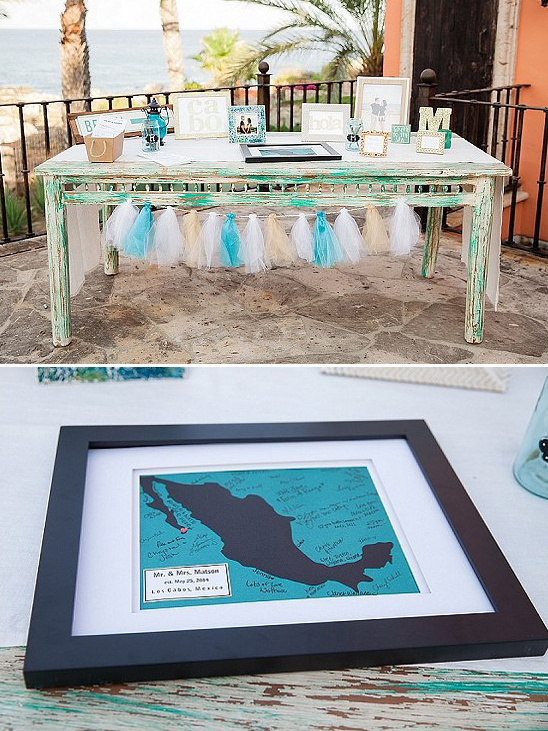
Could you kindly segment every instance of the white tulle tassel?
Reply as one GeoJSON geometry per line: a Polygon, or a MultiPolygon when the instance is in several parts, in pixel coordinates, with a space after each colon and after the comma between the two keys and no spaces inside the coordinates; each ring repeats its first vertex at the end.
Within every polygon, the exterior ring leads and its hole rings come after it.
{"type": "Polygon", "coordinates": [[[367,208],[366,218],[362,233],[366,248],[370,252],[375,254],[384,253],[388,253],[390,248],[388,236],[384,222],[377,208],[373,205],[369,205],[367,208]]]}
{"type": "Polygon", "coordinates": [[[197,249],[198,247],[198,268],[211,268],[220,265],[219,256],[222,224],[220,215],[216,212],[212,210],[208,215],[206,220],[202,227],[198,240],[197,249]]]}
{"type": "Polygon", "coordinates": [[[104,248],[115,248],[120,249],[122,242],[132,227],[139,213],[139,209],[133,205],[132,200],[129,199],[116,207],[104,225],[101,237],[101,241],[104,248]]]}
{"type": "Polygon", "coordinates": [[[297,253],[298,257],[311,263],[314,258],[314,248],[313,235],[308,221],[304,213],[300,213],[292,228],[290,236],[297,253]]]}
{"type": "Polygon", "coordinates": [[[182,259],[184,250],[184,242],[183,238],[175,210],[171,207],[169,207],[156,218],[152,228],[151,239],[152,243],[148,258],[157,263],[159,267],[177,264],[182,259]]]}
{"type": "Polygon", "coordinates": [[[184,216],[182,220],[182,226],[185,243],[185,248],[183,257],[183,261],[190,267],[198,267],[198,248],[201,226],[197,212],[192,210],[184,216]]]}
{"type": "Polygon", "coordinates": [[[397,202],[389,224],[390,238],[390,254],[394,256],[408,256],[413,248],[418,243],[421,233],[421,224],[420,219],[414,210],[407,204],[402,197],[397,202]]]}
{"type": "Polygon", "coordinates": [[[334,223],[334,231],[343,252],[344,257],[343,261],[347,263],[359,263],[361,251],[364,247],[364,243],[362,235],[356,222],[346,208],[342,208],[334,223]]]}
{"type": "Polygon", "coordinates": [[[256,214],[250,214],[241,238],[242,250],[240,253],[240,259],[244,262],[246,273],[257,273],[265,270],[270,267],[265,250],[265,242],[262,230],[256,214]]]}

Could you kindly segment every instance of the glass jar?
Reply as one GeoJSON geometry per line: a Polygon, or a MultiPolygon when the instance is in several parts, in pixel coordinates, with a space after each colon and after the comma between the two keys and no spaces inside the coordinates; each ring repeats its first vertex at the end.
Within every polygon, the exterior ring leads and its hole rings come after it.
{"type": "Polygon", "coordinates": [[[141,128],[142,148],[144,152],[154,152],[160,150],[160,143],[161,139],[160,128],[158,121],[153,119],[153,120],[147,118],[143,123],[141,128]]]}
{"type": "Polygon", "coordinates": [[[360,134],[362,130],[363,124],[362,120],[358,118],[349,118],[347,123],[345,149],[349,151],[359,151],[360,143],[360,134]]]}
{"type": "Polygon", "coordinates": [[[513,471],[516,479],[524,488],[544,498],[548,498],[548,378],[545,382],[528,427],[519,452],[514,463],[513,471]]]}

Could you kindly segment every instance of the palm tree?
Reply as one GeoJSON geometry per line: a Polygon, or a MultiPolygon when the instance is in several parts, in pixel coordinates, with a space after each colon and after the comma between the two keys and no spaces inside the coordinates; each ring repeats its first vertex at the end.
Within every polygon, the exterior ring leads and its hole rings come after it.
{"type": "Polygon", "coordinates": [[[286,17],[277,27],[270,31],[232,71],[237,74],[245,74],[256,67],[258,62],[272,56],[277,56],[293,52],[328,51],[333,55],[325,70],[329,79],[352,77],[359,75],[382,76],[384,36],[384,0],[244,0],[250,3],[276,8],[284,12],[286,17]]]}
{"type": "Polygon", "coordinates": [[[160,12],[162,27],[162,33],[164,49],[168,69],[170,90],[174,91],[184,89],[184,69],[178,15],[177,0],[160,0],[160,12]]]}
{"type": "Polygon", "coordinates": [[[231,72],[231,68],[235,67],[245,59],[250,50],[249,46],[242,41],[238,30],[231,31],[227,27],[215,29],[210,33],[201,38],[202,50],[191,58],[198,61],[204,70],[211,72],[214,85],[229,84],[234,84],[239,81],[244,82],[248,80],[254,75],[255,68],[246,77],[240,76],[235,76],[231,72]]]}
{"type": "Polygon", "coordinates": [[[63,98],[75,98],[88,97],[90,92],[89,49],[86,36],[86,16],[87,10],[85,0],[65,0],[65,6],[61,16],[61,78],[63,98]]]}

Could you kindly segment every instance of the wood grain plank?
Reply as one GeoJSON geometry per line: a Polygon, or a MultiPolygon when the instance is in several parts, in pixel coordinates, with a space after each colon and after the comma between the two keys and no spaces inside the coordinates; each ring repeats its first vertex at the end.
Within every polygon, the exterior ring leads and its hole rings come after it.
{"type": "Polygon", "coordinates": [[[430,729],[442,731],[537,731],[548,728],[548,677],[522,673],[487,673],[419,666],[367,668],[359,670],[330,671],[216,678],[35,691],[24,689],[22,674],[24,648],[0,648],[0,728],[7,730],[40,729],[62,729],[66,731],[137,731],[160,728],[164,731],[180,731],[185,728],[231,731],[273,731],[277,729],[306,729],[312,731],[401,731],[405,729],[430,729]]]}

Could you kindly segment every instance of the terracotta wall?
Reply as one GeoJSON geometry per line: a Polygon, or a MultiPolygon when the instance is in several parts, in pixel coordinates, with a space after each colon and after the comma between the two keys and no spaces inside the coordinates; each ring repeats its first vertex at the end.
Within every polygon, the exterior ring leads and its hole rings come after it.
{"type": "MultiPolygon", "coordinates": [[[[521,0],[515,76],[515,83],[530,83],[532,88],[523,91],[521,99],[527,105],[546,107],[548,103],[548,7],[542,7],[539,0],[521,0]]],[[[544,115],[539,112],[527,112],[523,137],[520,170],[522,181],[522,189],[530,195],[529,199],[518,205],[514,233],[532,237],[534,231],[537,190],[537,183],[539,174],[541,145],[544,121],[544,115]]],[[[384,75],[389,76],[399,76],[401,20],[402,6],[401,0],[386,0],[384,75]]],[[[542,240],[548,240],[548,190],[546,190],[543,206],[543,216],[540,234],[542,240]]],[[[509,218],[506,211],[505,222],[509,218]]]]}

